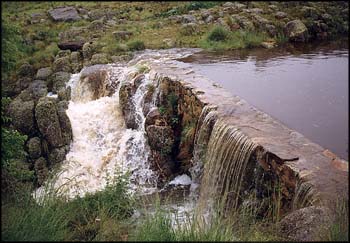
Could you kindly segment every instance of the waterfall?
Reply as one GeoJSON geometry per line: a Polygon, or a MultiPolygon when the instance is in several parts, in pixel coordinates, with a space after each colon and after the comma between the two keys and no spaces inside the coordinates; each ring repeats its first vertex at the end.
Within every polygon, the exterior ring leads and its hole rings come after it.
{"type": "Polygon", "coordinates": [[[217,118],[217,113],[214,107],[205,107],[202,112],[195,140],[195,148],[194,155],[197,163],[201,164],[202,168],[202,174],[200,194],[198,204],[204,214],[212,214],[211,210],[216,206],[231,208],[235,208],[238,206],[242,180],[246,166],[256,146],[249,138],[238,129],[222,120],[217,118]]]}
{"type": "Polygon", "coordinates": [[[146,85],[150,82],[147,74],[139,86],[133,99],[136,108],[138,129],[127,129],[124,123],[124,119],[119,104],[119,89],[121,83],[129,81],[135,71],[134,67],[122,67],[108,66],[104,87],[113,83],[118,83],[115,93],[110,96],[104,96],[104,89],[102,94],[98,94],[102,96],[94,100],[92,99],[92,91],[87,82],[81,76],[85,68],[78,74],[73,74],[67,85],[71,87],[72,98],[66,111],[72,125],[73,139],[69,152],[52,180],[41,187],[37,189],[34,196],[39,199],[50,184],[53,188],[56,194],[66,197],[67,199],[79,196],[83,196],[87,193],[92,193],[104,189],[108,182],[111,181],[116,173],[130,173],[130,191],[135,192],[148,193],[156,190],[157,175],[149,168],[148,160],[149,150],[145,135],[144,124],[145,118],[142,112],[142,103],[144,98],[146,85]]]}

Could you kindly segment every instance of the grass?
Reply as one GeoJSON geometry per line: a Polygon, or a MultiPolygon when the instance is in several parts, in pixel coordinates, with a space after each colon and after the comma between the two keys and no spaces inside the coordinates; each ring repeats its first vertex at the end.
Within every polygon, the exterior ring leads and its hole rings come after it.
{"type": "Polygon", "coordinates": [[[209,31],[205,38],[201,39],[199,43],[200,46],[205,49],[221,51],[219,50],[229,50],[247,48],[251,48],[260,46],[262,42],[267,40],[268,38],[266,34],[262,32],[248,31],[239,30],[232,32],[227,30],[222,27],[215,27],[209,31]]]}
{"type": "Polygon", "coordinates": [[[119,176],[102,191],[93,194],[89,194],[84,197],[79,197],[67,202],[63,199],[47,195],[41,205],[36,204],[29,191],[23,195],[20,200],[13,201],[2,204],[2,239],[9,241],[57,241],[72,240],[89,241],[98,238],[104,240],[113,235],[117,237],[116,230],[120,233],[120,229],[125,228],[125,220],[130,217],[133,211],[134,203],[133,199],[127,192],[127,177],[119,176]],[[113,229],[108,228],[113,225],[113,229]]]}

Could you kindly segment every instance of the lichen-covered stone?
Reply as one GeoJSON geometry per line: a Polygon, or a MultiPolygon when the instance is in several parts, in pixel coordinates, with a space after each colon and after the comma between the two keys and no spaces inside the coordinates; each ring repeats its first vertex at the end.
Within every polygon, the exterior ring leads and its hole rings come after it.
{"type": "Polygon", "coordinates": [[[326,229],[325,227],[330,225],[331,221],[330,212],[328,208],[317,206],[309,206],[311,207],[302,208],[292,212],[284,217],[278,224],[278,228],[283,236],[295,241],[311,241],[320,240],[319,238],[321,231],[326,229]]]}
{"type": "Polygon", "coordinates": [[[122,112],[125,122],[127,128],[135,129],[137,128],[137,124],[135,118],[135,108],[132,102],[131,98],[135,92],[135,90],[132,84],[130,83],[123,83],[120,88],[119,95],[119,102],[122,112]]]}
{"type": "Polygon", "coordinates": [[[60,126],[62,135],[63,143],[67,145],[69,145],[72,140],[72,129],[70,120],[67,114],[66,115],[66,110],[68,107],[68,101],[64,101],[66,100],[58,102],[57,106],[57,110],[60,126]]]}
{"type": "Polygon", "coordinates": [[[21,65],[18,70],[18,76],[23,77],[33,77],[35,73],[35,70],[33,66],[27,63],[26,63],[22,65],[21,65]]]}
{"type": "Polygon", "coordinates": [[[47,80],[49,77],[53,72],[51,68],[52,67],[44,67],[46,68],[42,68],[38,70],[35,78],[39,80],[47,80]]]}
{"type": "Polygon", "coordinates": [[[53,64],[53,71],[56,72],[62,71],[63,72],[71,72],[72,70],[71,66],[70,57],[68,56],[64,56],[66,57],[62,57],[55,59],[55,60],[53,64]]]}
{"type": "Polygon", "coordinates": [[[92,65],[97,64],[107,64],[109,61],[108,56],[104,53],[97,53],[93,55],[92,54],[91,63],[92,65]]]}
{"type": "Polygon", "coordinates": [[[37,159],[34,164],[34,168],[36,173],[37,181],[39,185],[43,185],[44,182],[47,178],[49,174],[49,172],[47,166],[47,162],[45,158],[43,157],[41,157],[37,159]]]}
{"type": "Polygon", "coordinates": [[[66,72],[57,72],[53,74],[52,75],[49,80],[48,84],[48,88],[49,92],[50,90],[54,92],[55,93],[57,93],[60,89],[65,87],[67,82],[68,82],[71,76],[71,74],[66,72]]]}
{"type": "Polygon", "coordinates": [[[82,60],[83,62],[83,58],[81,52],[75,51],[71,53],[70,58],[71,66],[73,74],[74,73],[79,73],[83,66],[82,60]]]}
{"type": "Polygon", "coordinates": [[[288,37],[290,41],[299,42],[306,42],[308,38],[308,30],[304,23],[300,20],[294,20],[287,23],[284,28],[284,31],[287,37],[288,37]]]}
{"type": "Polygon", "coordinates": [[[59,118],[55,101],[48,97],[44,97],[39,99],[37,106],[35,108],[35,115],[38,127],[40,131],[47,140],[49,144],[53,147],[58,147],[63,145],[63,141],[60,124],[59,122],[59,118]]]}
{"type": "Polygon", "coordinates": [[[60,8],[56,8],[49,11],[48,12],[51,18],[55,21],[62,21],[66,22],[71,21],[76,21],[81,19],[77,11],[74,7],[58,7],[60,8]]]}
{"type": "Polygon", "coordinates": [[[29,139],[27,143],[28,153],[30,158],[35,159],[39,158],[41,155],[41,143],[40,138],[36,137],[32,137],[34,138],[29,139]]]}
{"type": "Polygon", "coordinates": [[[56,148],[52,150],[51,150],[48,156],[48,160],[50,167],[61,162],[65,159],[66,152],[65,147],[58,147],[60,148],[56,148]]]}
{"type": "Polygon", "coordinates": [[[34,80],[32,84],[31,82],[30,88],[32,93],[33,98],[36,100],[42,97],[47,95],[48,91],[46,82],[42,80],[34,80]]]}
{"type": "Polygon", "coordinates": [[[31,134],[35,132],[34,119],[34,101],[30,100],[31,101],[23,101],[19,98],[16,98],[10,103],[8,112],[10,117],[12,120],[12,122],[16,129],[25,134],[31,134]]]}

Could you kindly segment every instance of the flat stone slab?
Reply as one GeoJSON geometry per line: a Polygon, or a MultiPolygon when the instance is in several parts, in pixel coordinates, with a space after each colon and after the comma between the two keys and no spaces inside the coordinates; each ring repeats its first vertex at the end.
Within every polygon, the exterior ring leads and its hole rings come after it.
{"type": "Polygon", "coordinates": [[[174,81],[181,82],[183,86],[190,89],[204,105],[213,105],[218,107],[219,119],[224,119],[225,122],[239,128],[245,134],[254,142],[261,146],[267,151],[277,156],[283,163],[283,167],[287,167],[299,178],[310,183],[317,194],[317,198],[324,202],[331,202],[340,195],[348,195],[348,170],[347,161],[342,160],[332,153],[331,157],[324,148],[306,138],[302,134],[290,129],[277,120],[249,104],[244,100],[237,96],[233,96],[229,92],[203,76],[195,73],[191,68],[191,64],[172,60],[168,60],[163,62],[152,63],[152,72],[159,77],[167,77],[174,81]]]}
{"type": "Polygon", "coordinates": [[[51,16],[54,21],[76,21],[81,19],[77,11],[74,7],[60,7],[52,10],[48,11],[49,15],[51,16]]]}

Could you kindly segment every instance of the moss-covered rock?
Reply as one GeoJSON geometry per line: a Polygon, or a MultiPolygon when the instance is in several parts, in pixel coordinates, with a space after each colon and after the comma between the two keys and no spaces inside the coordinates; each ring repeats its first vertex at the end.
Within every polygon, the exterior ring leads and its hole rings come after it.
{"type": "Polygon", "coordinates": [[[29,139],[27,143],[27,147],[29,156],[31,159],[38,159],[41,155],[41,142],[39,137],[34,137],[30,139],[29,139]]]}
{"type": "Polygon", "coordinates": [[[34,116],[34,100],[24,101],[19,98],[16,98],[10,103],[8,112],[13,124],[15,128],[25,134],[29,135],[35,133],[34,116]]]}
{"type": "Polygon", "coordinates": [[[294,20],[289,22],[285,25],[284,30],[285,35],[289,38],[290,41],[297,42],[306,42],[308,39],[308,30],[304,23],[300,20],[294,20]]]}
{"type": "Polygon", "coordinates": [[[52,147],[58,147],[63,145],[63,140],[59,120],[59,116],[58,116],[56,103],[53,98],[44,97],[39,99],[37,106],[35,108],[35,115],[37,124],[39,129],[41,133],[48,142],[52,147]]]}
{"type": "Polygon", "coordinates": [[[34,164],[35,174],[36,172],[37,181],[38,185],[43,185],[44,182],[47,178],[49,174],[49,171],[47,167],[47,162],[45,158],[43,157],[41,157],[37,159],[34,164]]]}

